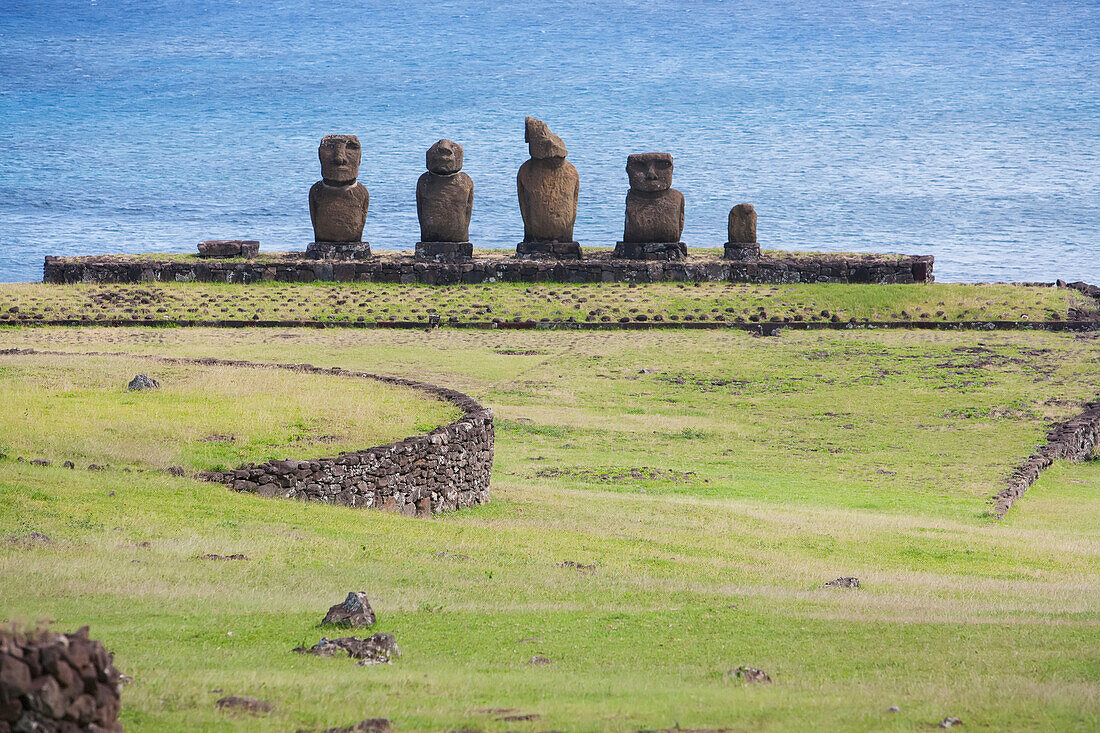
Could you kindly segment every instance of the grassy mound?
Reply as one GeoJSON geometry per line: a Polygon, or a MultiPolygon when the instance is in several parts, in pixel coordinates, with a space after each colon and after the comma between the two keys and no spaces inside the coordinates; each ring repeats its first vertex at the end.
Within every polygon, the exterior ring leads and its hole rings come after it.
{"type": "Polygon", "coordinates": [[[1042,439],[1045,422],[1066,417],[1100,385],[1096,337],[1040,333],[870,332],[790,333],[767,339],[734,332],[609,333],[35,328],[6,331],[11,344],[196,356],[227,351],[257,361],[297,361],[411,375],[464,389],[495,410],[498,430],[492,504],[427,521],[341,507],[256,498],[166,475],[68,471],[0,461],[0,617],[52,617],[64,628],[89,623],[135,681],[123,694],[123,721],[129,731],[317,729],[388,716],[399,730],[568,731],[717,728],[737,730],[922,730],[955,715],[969,728],[1090,730],[1099,720],[1100,464],[1055,467],[999,523],[988,519],[987,501],[1011,468],[1042,439]],[[380,619],[373,631],[395,632],[403,656],[376,668],[289,653],[327,633],[316,624],[350,590],[366,590],[380,619]],[[228,716],[213,705],[223,695],[254,695],[275,704],[264,717],[228,716]],[[744,684],[727,673],[743,664],[765,670],[772,684],[744,684]],[[859,590],[821,587],[840,575],[860,577],[859,590]],[[207,553],[248,555],[247,562],[205,561],[207,553]],[[53,542],[1,540],[43,531],[53,542]]]}
{"type": "Polygon", "coordinates": [[[313,458],[388,443],[451,421],[458,416],[457,408],[414,391],[366,380],[266,369],[170,364],[147,359],[96,356],[0,355],[0,453],[60,463],[69,460],[81,467],[90,464],[162,469],[178,465],[190,470],[223,470],[247,462],[286,458],[313,458]],[[137,373],[147,373],[162,384],[158,390],[127,391],[127,382],[137,373]]]}

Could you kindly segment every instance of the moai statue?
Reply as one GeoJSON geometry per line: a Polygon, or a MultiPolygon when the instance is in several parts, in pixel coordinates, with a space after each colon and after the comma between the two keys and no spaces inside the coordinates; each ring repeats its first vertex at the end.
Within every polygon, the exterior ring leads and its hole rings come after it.
{"type": "Polygon", "coordinates": [[[524,224],[524,240],[517,247],[517,256],[535,258],[579,259],[581,255],[580,245],[573,240],[573,230],[576,219],[579,190],[579,175],[574,166],[566,160],[567,150],[562,140],[550,131],[546,124],[535,118],[527,117],[525,123],[525,140],[529,145],[530,159],[520,167],[517,178],[517,186],[520,209],[524,224]]]}
{"type": "Polygon", "coordinates": [[[446,261],[469,258],[473,253],[468,234],[473,202],[474,186],[470,177],[461,170],[463,162],[463,149],[461,145],[443,138],[433,145],[426,153],[427,172],[419,178],[416,190],[417,211],[421,230],[421,241],[416,244],[416,258],[446,261]]]}
{"type": "Polygon", "coordinates": [[[756,232],[757,222],[757,215],[752,204],[744,203],[733,206],[729,214],[728,225],[728,240],[724,246],[724,258],[729,260],[748,261],[759,259],[760,253],[756,232]]]}
{"type": "Polygon", "coordinates": [[[369,202],[368,190],[357,181],[361,156],[359,139],[353,135],[328,135],[322,138],[318,151],[323,179],[314,184],[309,193],[309,206],[315,241],[307,247],[307,255],[319,259],[357,259],[370,257],[370,245],[362,240],[369,202]]]}
{"type": "Polygon", "coordinates": [[[613,257],[646,260],[677,260],[686,258],[686,245],[680,241],[684,222],[684,198],[681,192],[671,188],[674,158],[668,153],[629,154],[626,167],[630,186],[626,199],[626,211],[623,241],[617,244],[613,257]]]}

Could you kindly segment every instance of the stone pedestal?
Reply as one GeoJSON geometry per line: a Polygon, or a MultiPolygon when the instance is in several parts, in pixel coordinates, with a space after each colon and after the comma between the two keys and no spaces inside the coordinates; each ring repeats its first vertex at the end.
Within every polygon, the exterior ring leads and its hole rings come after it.
{"type": "Polygon", "coordinates": [[[472,256],[472,244],[468,242],[417,242],[415,246],[415,258],[419,260],[427,260],[441,262],[449,262],[469,260],[472,256]]]}
{"type": "Polygon", "coordinates": [[[368,242],[312,242],[306,247],[305,258],[321,260],[363,260],[371,258],[371,250],[368,242]]]}
{"type": "Polygon", "coordinates": [[[613,257],[624,259],[656,261],[674,261],[686,259],[687,251],[686,244],[682,242],[644,243],[636,242],[618,242],[614,250],[613,257]]]}
{"type": "Polygon", "coordinates": [[[758,243],[734,243],[728,242],[724,244],[724,251],[723,258],[727,260],[740,261],[755,261],[760,259],[760,249],[758,243]]]}
{"type": "Polygon", "coordinates": [[[551,259],[574,260],[582,259],[581,247],[578,242],[572,241],[563,242],[559,241],[526,241],[517,244],[516,256],[525,259],[551,259]]]}
{"type": "Polygon", "coordinates": [[[259,242],[254,240],[206,240],[198,244],[198,252],[200,258],[255,258],[258,253],[259,242]]]}

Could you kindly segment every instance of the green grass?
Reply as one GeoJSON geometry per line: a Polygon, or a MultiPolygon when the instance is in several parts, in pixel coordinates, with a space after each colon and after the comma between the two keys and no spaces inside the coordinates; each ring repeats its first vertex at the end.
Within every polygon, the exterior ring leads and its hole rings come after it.
{"type": "Polygon", "coordinates": [[[126,730],[288,730],[343,725],[371,716],[390,717],[400,730],[629,730],[672,727],[747,730],[924,730],[955,714],[970,730],[1092,730],[1100,723],[1100,498],[1100,464],[1055,466],[1000,523],[989,519],[987,502],[1013,466],[1042,440],[1046,423],[1072,415],[1100,384],[1097,338],[1039,333],[870,332],[790,333],[766,339],[735,332],[597,333],[35,328],[4,331],[6,345],[200,356],[232,351],[236,358],[310,363],[407,375],[460,388],[494,408],[498,428],[492,504],[426,521],[375,512],[241,495],[183,478],[143,473],[68,471],[0,461],[0,538],[40,530],[55,539],[49,546],[0,542],[0,617],[53,618],[65,630],[88,622],[135,681],[123,694],[126,730]],[[348,590],[366,590],[380,616],[377,630],[395,632],[404,655],[390,666],[361,668],[347,660],[300,657],[288,649],[324,635],[317,621],[348,590]],[[225,694],[254,694],[278,706],[270,717],[233,717],[212,706],[225,694]],[[773,685],[742,685],[725,674],[743,663],[767,670],[773,685]],[[844,574],[861,578],[860,591],[825,589],[821,583],[844,574]],[[486,710],[511,709],[540,716],[534,722],[509,722],[486,710]],[[200,561],[207,552],[248,554],[249,563],[200,561]],[[598,566],[593,574],[557,566],[566,559],[598,566]],[[536,654],[554,660],[545,667],[527,663],[536,654]]]}
{"type": "Polygon", "coordinates": [[[365,322],[384,321],[426,321],[429,314],[438,314],[446,322],[478,322],[540,319],[586,323],[637,322],[666,322],[745,323],[774,321],[821,322],[858,320],[948,322],[1002,320],[1067,320],[1072,308],[1095,313],[1096,303],[1075,290],[1046,287],[949,284],[911,285],[759,285],[724,283],[664,283],[633,287],[626,284],[512,284],[437,286],[366,283],[344,284],[302,284],[268,283],[248,285],[174,283],[129,285],[69,285],[17,284],[0,286],[0,325],[57,320],[99,321],[121,319],[160,321],[188,320],[365,322]]]}
{"type": "Polygon", "coordinates": [[[385,444],[457,419],[458,408],[411,390],[368,380],[274,370],[173,364],[134,358],[0,354],[0,452],[31,460],[70,461],[80,466],[107,463],[121,467],[162,470],[177,465],[192,471],[233,469],[243,463],[285,458],[313,458],[385,444]],[[125,388],[132,375],[145,372],[161,383],[161,389],[132,392],[125,388]]]}

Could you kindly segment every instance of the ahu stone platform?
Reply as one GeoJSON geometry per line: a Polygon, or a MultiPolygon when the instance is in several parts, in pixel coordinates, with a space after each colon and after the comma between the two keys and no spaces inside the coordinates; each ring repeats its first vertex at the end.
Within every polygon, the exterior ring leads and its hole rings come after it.
{"type": "Polygon", "coordinates": [[[582,260],[526,259],[504,250],[474,252],[470,259],[458,262],[416,260],[411,252],[381,252],[360,260],[337,261],[308,259],[301,253],[263,253],[255,259],[208,260],[189,255],[113,255],[45,258],[44,283],[224,282],[244,284],[263,281],[306,282],[312,281],[417,283],[446,285],[503,282],[550,282],[575,283],[626,282],[643,283],[669,281],[693,282],[716,281],[756,283],[933,283],[933,256],[775,252],[764,251],[757,260],[736,261],[689,249],[686,260],[652,261],[615,258],[610,250],[585,250],[582,260]]]}

